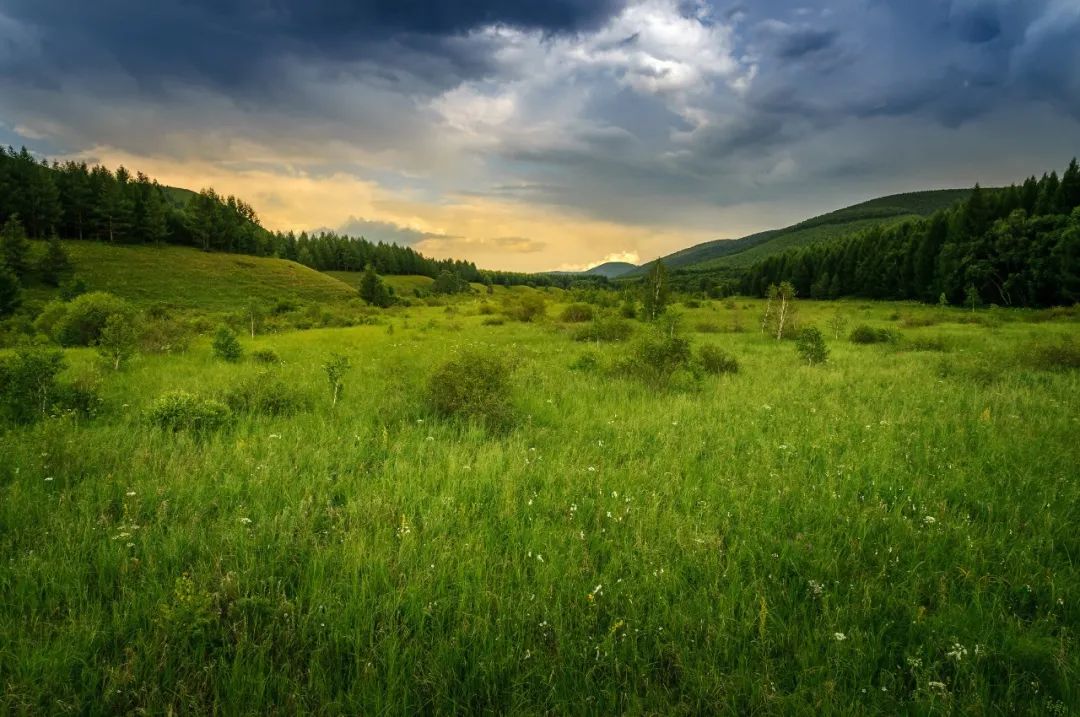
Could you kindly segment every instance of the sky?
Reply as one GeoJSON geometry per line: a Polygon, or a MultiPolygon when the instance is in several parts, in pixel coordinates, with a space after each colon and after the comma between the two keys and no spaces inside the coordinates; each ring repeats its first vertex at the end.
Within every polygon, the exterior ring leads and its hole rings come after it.
{"type": "Polygon", "coordinates": [[[876,196],[920,189],[1004,184],[1063,167],[1080,148],[1080,0],[498,0],[66,0],[0,0],[0,141],[56,159],[81,159],[142,171],[166,184],[236,194],[254,205],[265,227],[283,230],[331,229],[412,246],[430,256],[470,259],[485,268],[525,271],[584,268],[607,260],[642,262],[697,243],[777,227],[876,196]]]}

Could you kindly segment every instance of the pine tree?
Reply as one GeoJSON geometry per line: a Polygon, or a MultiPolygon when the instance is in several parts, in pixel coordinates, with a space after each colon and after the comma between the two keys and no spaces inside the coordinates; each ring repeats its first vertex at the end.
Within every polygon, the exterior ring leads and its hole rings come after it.
{"type": "Polygon", "coordinates": [[[360,297],[369,304],[373,306],[386,307],[390,305],[390,297],[383,282],[376,273],[372,265],[368,264],[365,269],[360,281],[359,290],[360,297]]]}
{"type": "Polygon", "coordinates": [[[26,237],[25,230],[17,215],[12,215],[5,223],[0,233],[0,261],[19,277],[24,277],[30,267],[30,244],[26,237]]]}
{"type": "Polygon", "coordinates": [[[52,286],[59,286],[61,276],[71,268],[70,260],[66,251],[57,236],[53,235],[47,242],[45,251],[38,263],[38,269],[44,282],[52,286]]]}
{"type": "Polygon", "coordinates": [[[0,263],[0,317],[4,317],[13,312],[18,308],[21,303],[21,285],[17,276],[13,271],[4,265],[0,263]]]}

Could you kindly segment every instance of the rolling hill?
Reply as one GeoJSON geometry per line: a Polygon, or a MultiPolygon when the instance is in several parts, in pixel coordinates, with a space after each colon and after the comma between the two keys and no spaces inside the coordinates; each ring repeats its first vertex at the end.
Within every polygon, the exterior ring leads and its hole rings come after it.
{"type": "Polygon", "coordinates": [[[581,272],[586,275],[597,275],[606,277],[612,279],[629,273],[639,268],[635,265],[627,262],[607,262],[581,272]]]}
{"type": "MultiPolygon", "coordinates": [[[[111,245],[90,241],[63,241],[76,275],[92,290],[104,290],[142,306],[158,303],[179,307],[218,311],[239,309],[252,299],[270,304],[279,298],[305,303],[340,303],[356,297],[356,290],[337,279],[289,260],[223,253],[210,253],[187,247],[140,245],[111,245]]],[[[30,298],[49,299],[54,291],[37,284],[28,291],[30,298]]]]}
{"type": "MultiPolygon", "coordinates": [[[[786,228],[766,231],[731,240],[714,240],[682,250],[661,258],[669,269],[704,270],[748,267],[763,258],[795,246],[804,246],[881,225],[888,226],[914,218],[922,217],[960,201],[970,194],[970,189],[955,189],[918,192],[886,196],[851,206],[809,219],[786,228]]],[[[622,276],[636,276],[646,273],[653,262],[649,262],[622,276]]]]}

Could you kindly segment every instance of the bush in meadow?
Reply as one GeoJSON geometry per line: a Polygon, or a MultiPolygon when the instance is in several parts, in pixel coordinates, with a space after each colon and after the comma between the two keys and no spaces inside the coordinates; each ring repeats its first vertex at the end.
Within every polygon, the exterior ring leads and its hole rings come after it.
{"type": "Polygon", "coordinates": [[[738,361],[733,355],[712,344],[704,344],[698,349],[697,358],[698,367],[706,374],[717,375],[728,373],[736,373],[739,369],[738,361]]]}
{"type": "Polygon", "coordinates": [[[336,406],[344,388],[343,377],[350,366],[350,362],[347,356],[335,353],[331,355],[323,365],[323,369],[326,375],[332,400],[332,406],[336,406]]]}
{"type": "Polygon", "coordinates": [[[634,327],[629,321],[615,316],[602,316],[576,329],[573,334],[574,340],[579,341],[614,342],[625,341],[634,333],[634,327]]]}
{"type": "Polygon", "coordinates": [[[233,412],[264,415],[291,415],[310,408],[311,402],[308,396],[291,384],[271,371],[259,371],[258,373],[242,378],[227,390],[224,395],[224,402],[233,412]]]}
{"type": "Polygon", "coordinates": [[[220,326],[217,331],[212,342],[212,349],[213,353],[216,357],[229,362],[237,362],[241,360],[243,353],[243,348],[234,332],[226,326],[220,326]]]}
{"type": "Polygon", "coordinates": [[[806,327],[799,332],[796,338],[796,350],[800,357],[810,365],[817,365],[827,362],[829,352],[821,332],[815,327],[806,327]]]}
{"type": "Polygon", "coordinates": [[[120,315],[130,319],[133,315],[133,309],[127,302],[107,292],[91,292],[77,296],[65,305],[65,309],[61,312],[55,307],[53,337],[63,346],[90,346],[97,343],[106,324],[111,316],[120,315]]]}
{"type": "Polygon", "coordinates": [[[893,343],[899,339],[899,334],[888,329],[876,329],[864,324],[855,327],[849,336],[849,340],[853,343],[858,344],[893,343]]]}
{"type": "Polygon", "coordinates": [[[114,370],[118,370],[135,355],[139,337],[139,333],[133,317],[128,314],[117,313],[108,317],[98,339],[97,344],[98,353],[114,370]]]}
{"type": "Polygon", "coordinates": [[[164,394],[154,401],[149,411],[148,419],[151,424],[163,430],[177,432],[183,430],[195,432],[203,432],[217,429],[227,424],[231,418],[230,410],[223,402],[203,397],[181,390],[176,390],[164,394]]]}
{"type": "Polygon", "coordinates": [[[426,399],[429,406],[435,413],[444,418],[455,418],[474,421],[495,432],[507,431],[513,424],[514,414],[511,396],[511,376],[513,368],[510,362],[500,354],[474,349],[446,362],[433,373],[427,384],[426,399]]]}
{"type": "Polygon", "coordinates": [[[13,355],[0,358],[0,413],[6,418],[17,423],[28,423],[46,416],[54,403],[59,392],[58,374],[67,366],[63,354],[60,350],[38,347],[23,347],[13,355]]]}
{"type": "Polygon", "coordinates": [[[257,363],[268,365],[282,363],[282,362],[278,354],[271,348],[262,348],[253,351],[251,355],[253,360],[257,363]]]}
{"type": "Polygon", "coordinates": [[[594,310],[588,303],[575,303],[566,307],[561,314],[560,318],[562,322],[569,323],[579,323],[593,320],[594,314],[594,310]]]}

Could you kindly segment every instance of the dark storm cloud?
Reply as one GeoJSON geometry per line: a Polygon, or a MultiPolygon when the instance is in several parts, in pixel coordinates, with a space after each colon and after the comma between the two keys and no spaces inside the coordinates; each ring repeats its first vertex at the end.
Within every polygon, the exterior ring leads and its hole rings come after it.
{"type": "Polygon", "coordinates": [[[52,0],[9,0],[0,7],[0,13],[19,26],[18,34],[37,38],[39,49],[33,56],[0,54],[0,68],[42,87],[57,83],[65,74],[120,70],[140,82],[140,90],[155,89],[162,80],[176,80],[242,91],[273,84],[272,67],[285,56],[328,63],[376,60],[388,67],[386,78],[394,82],[404,70],[442,84],[484,71],[483,47],[455,41],[465,32],[481,26],[499,24],[557,34],[589,29],[618,9],[619,0],[471,0],[465,3],[452,0],[190,0],[186,2],[147,2],[143,0],[95,0],[87,2],[52,0]]]}

